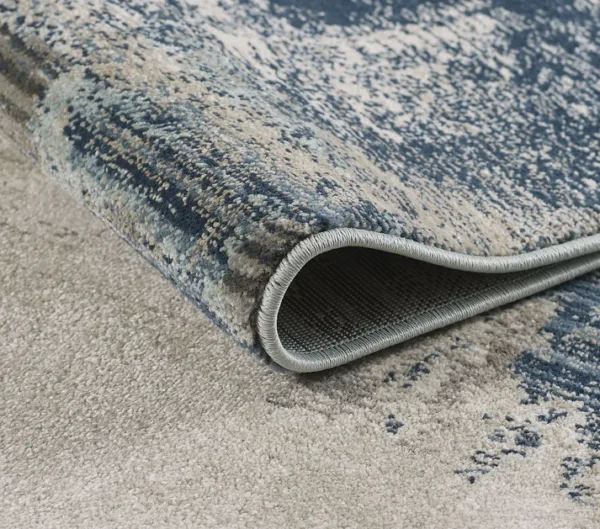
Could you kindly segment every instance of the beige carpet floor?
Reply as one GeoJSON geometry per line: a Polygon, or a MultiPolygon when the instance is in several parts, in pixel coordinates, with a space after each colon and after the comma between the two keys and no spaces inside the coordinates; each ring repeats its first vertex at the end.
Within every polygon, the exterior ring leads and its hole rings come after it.
{"type": "MultiPolygon", "coordinates": [[[[109,229],[27,161],[12,141],[2,136],[0,154],[0,529],[62,528],[466,528],[589,529],[600,526],[600,514],[595,506],[575,501],[559,488],[564,452],[577,454],[575,403],[566,418],[537,426],[544,441],[534,448],[507,441],[500,451],[493,432],[511,432],[510,424],[532,424],[555,403],[519,406],[525,394],[508,365],[525,348],[544,344],[541,328],[556,308],[542,296],[412,342],[343,368],[313,376],[287,376],[269,371],[242,351],[109,229]],[[498,463],[484,473],[476,470],[478,453],[497,453],[498,463]],[[462,346],[459,337],[477,336],[477,348],[462,346]]],[[[586,480],[599,480],[597,468],[586,480]]]]}

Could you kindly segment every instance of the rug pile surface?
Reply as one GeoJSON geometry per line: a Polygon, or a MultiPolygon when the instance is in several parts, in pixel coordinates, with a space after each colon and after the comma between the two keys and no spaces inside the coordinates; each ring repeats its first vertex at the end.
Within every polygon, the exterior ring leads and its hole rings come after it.
{"type": "Polygon", "coordinates": [[[402,522],[409,527],[600,527],[600,5],[594,0],[327,1],[311,0],[0,0],[0,380],[0,527],[194,526],[229,527],[393,527],[402,522]],[[143,263],[106,225],[155,267],[143,263]],[[105,224],[76,207],[78,203],[93,211],[105,224]],[[256,357],[274,369],[251,366],[256,357]]]}
{"type": "Polygon", "coordinates": [[[144,261],[89,212],[75,206],[72,198],[18,153],[18,146],[0,136],[0,188],[7,199],[0,204],[0,527],[15,529],[229,528],[422,529],[588,529],[600,527],[600,416],[597,344],[600,336],[598,309],[599,273],[564,286],[323,373],[288,376],[260,367],[144,261]]]}
{"type": "Polygon", "coordinates": [[[43,167],[68,185],[82,202],[96,212],[240,344],[273,366],[300,372],[327,369],[554,285],[600,267],[599,144],[599,7],[591,1],[521,3],[510,1],[415,2],[221,1],[2,1],[2,101],[14,120],[27,124],[43,167]]]}

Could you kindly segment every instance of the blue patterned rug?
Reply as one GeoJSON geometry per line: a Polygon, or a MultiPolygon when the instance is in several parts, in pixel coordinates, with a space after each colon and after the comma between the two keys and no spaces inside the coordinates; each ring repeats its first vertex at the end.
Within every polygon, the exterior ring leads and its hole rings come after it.
{"type": "Polygon", "coordinates": [[[267,3],[231,0],[203,2],[2,2],[2,103],[15,123],[26,124],[34,140],[33,150],[45,169],[70,186],[77,198],[104,219],[214,321],[243,346],[275,367],[301,372],[330,368],[529,295],[600,267],[599,203],[600,79],[599,11],[594,2],[364,2],[272,1],[267,3]]]}
{"type": "MultiPolygon", "coordinates": [[[[2,1],[0,96],[5,112],[16,125],[26,125],[33,139],[32,151],[44,168],[69,186],[78,199],[105,220],[217,324],[251,352],[277,368],[301,372],[324,370],[533,294],[600,267],[599,223],[600,82],[599,7],[592,1],[325,2],[315,0],[229,1],[84,2],[2,1]]],[[[595,293],[575,295],[583,306],[595,293]]]]}
{"type": "MultiPolygon", "coordinates": [[[[393,449],[405,474],[408,502],[420,475],[436,475],[429,486],[440,502],[461,493],[460,513],[427,512],[454,527],[506,527],[519,519],[524,527],[600,528],[600,188],[600,4],[593,0],[331,0],[0,0],[0,128],[34,163],[68,187],[76,199],[102,218],[238,345],[277,371],[325,372],[295,379],[257,369],[257,383],[216,394],[239,405],[239,394],[271,391],[249,414],[258,423],[274,409],[295,425],[293,411],[336,423],[322,439],[309,427],[317,447],[332,441],[333,453],[349,455],[338,425],[344,423],[379,466],[393,449]],[[465,523],[473,505],[479,506],[480,523],[465,523]],[[433,462],[411,468],[417,452],[433,462]],[[530,488],[531,503],[520,487],[530,488]]],[[[1,206],[18,211],[0,222],[1,265],[10,280],[11,250],[36,227],[27,207],[51,207],[41,195],[22,205],[11,179],[1,206]]],[[[361,483],[375,484],[371,506],[398,489],[398,473],[387,477],[391,486],[379,488],[366,468],[343,475],[358,498],[361,483]]],[[[166,295],[154,305],[171,329],[164,332],[183,351],[172,330],[194,341],[168,312],[173,300],[166,295]]],[[[105,272],[106,289],[118,297],[114,280],[119,261],[113,254],[105,272]]],[[[19,423],[19,397],[0,416],[8,428],[19,423]]],[[[390,514],[389,520],[420,518],[425,504],[390,514]]],[[[179,379],[163,367],[151,373],[178,392],[179,379]]],[[[353,501],[345,507],[360,527],[367,525],[353,501]]],[[[231,360],[213,360],[206,350],[202,373],[231,360]]],[[[14,385],[14,395],[45,383],[14,385]]],[[[0,169],[13,163],[5,145],[0,169]]],[[[35,414],[14,436],[38,423],[35,414]]],[[[155,328],[147,325],[137,332],[141,340],[155,328]]],[[[76,250],[65,246],[65,259],[75,259],[76,250]]],[[[57,255],[47,268],[56,277],[57,255]]],[[[137,380],[132,373],[122,400],[137,380]]],[[[62,418],[68,435],[73,418],[62,418]]],[[[86,320],[94,307],[72,321],[86,320]]],[[[255,453],[266,443],[259,434],[255,453]]]]}

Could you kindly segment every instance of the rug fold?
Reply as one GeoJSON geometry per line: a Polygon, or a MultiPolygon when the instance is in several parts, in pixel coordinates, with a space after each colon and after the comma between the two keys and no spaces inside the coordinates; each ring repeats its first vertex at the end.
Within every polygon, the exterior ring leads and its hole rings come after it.
{"type": "Polygon", "coordinates": [[[270,280],[262,297],[258,320],[258,332],[263,348],[277,364],[294,371],[303,372],[317,371],[337,366],[398,343],[536,293],[600,267],[600,236],[593,236],[523,255],[507,257],[475,257],[436,249],[404,239],[354,229],[338,229],[319,234],[303,241],[288,254],[270,280]]]}
{"type": "Polygon", "coordinates": [[[290,371],[315,371],[335,366],[566,281],[600,266],[600,195],[599,6],[592,1],[523,3],[491,0],[451,2],[354,2],[347,6],[309,1],[248,0],[126,1],[0,0],[0,100],[3,125],[9,135],[26,126],[43,169],[68,185],[78,200],[104,219],[220,327],[260,358],[290,371]]]}

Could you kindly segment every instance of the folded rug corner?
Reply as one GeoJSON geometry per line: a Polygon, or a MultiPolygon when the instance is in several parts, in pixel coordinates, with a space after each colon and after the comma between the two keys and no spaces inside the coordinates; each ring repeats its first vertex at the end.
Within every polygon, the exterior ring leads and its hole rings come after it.
{"type": "Polygon", "coordinates": [[[71,188],[77,198],[107,222],[215,322],[254,354],[289,371],[306,372],[330,368],[547,288],[600,267],[600,172],[600,5],[592,0],[515,2],[508,0],[321,2],[313,0],[182,0],[0,1],[0,100],[5,128],[28,127],[41,165],[71,188]]]}

